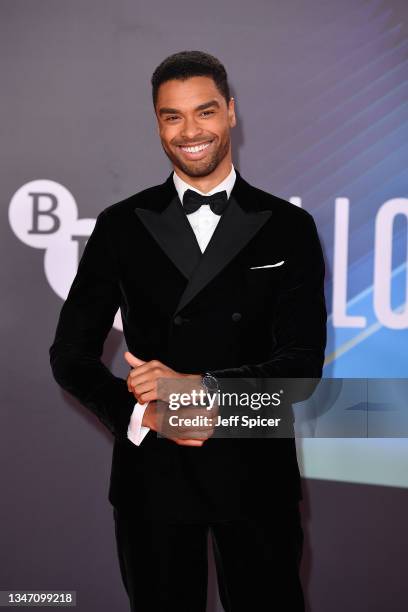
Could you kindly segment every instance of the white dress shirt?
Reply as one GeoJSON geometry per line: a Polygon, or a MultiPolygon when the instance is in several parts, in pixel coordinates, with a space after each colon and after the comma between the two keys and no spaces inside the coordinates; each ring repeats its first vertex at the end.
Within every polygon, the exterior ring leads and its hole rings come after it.
{"type": "MultiPolygon", "coordinates": [[[[195,235],[200,248],[201,252],[205,250],[221,217],[221,216],[214,213],[208,205],[203,205],[196,211],[187,216],[195,235]]],[[[184,181],[176,172],[173,172],[173,179],[181,204],[182,202],[184,193],[187,189],[191,189],[202,195],[211,195],[216,192],[226,190],[228,199],[232,190],[236,177],[234,166],[232,165],[231,171],[225,179],[207,193],[203,193],[193,186],[184,181]]],[[[149,402],[142,404],[137,402],[132,413],[127,434],[128,438],[136,445],[140,445],[150,429],[142,425],[143,416],[149,402]]]]}

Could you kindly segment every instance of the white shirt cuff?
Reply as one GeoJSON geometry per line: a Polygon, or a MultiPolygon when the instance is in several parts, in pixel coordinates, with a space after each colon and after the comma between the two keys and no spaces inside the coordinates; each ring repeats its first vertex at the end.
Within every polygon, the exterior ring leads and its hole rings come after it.
{"type": "Polygon", "coordinates": [[[149,403],[141,404],[137,402],[132,413],[128,427],[127,436],[135,445],[139,446],[147,434],[151,429],[142,425],[143,416],[146,409],[149,403]]]}

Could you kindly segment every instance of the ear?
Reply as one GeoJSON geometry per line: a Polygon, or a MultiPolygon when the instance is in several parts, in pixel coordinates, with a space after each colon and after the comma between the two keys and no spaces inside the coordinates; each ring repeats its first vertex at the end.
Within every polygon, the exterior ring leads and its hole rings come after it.
{"type": "Polygon", "coordinates": [[[158,117],[155,111],[154,118],[157,132],[160,136],[160,126],[158,117]]]}
{"type": "Polygon", "coordinates": [[[235,105],[235,99],[231,96],[228,106],[229,123],[230,127],[234,127],[236,124],[235,105]]]}

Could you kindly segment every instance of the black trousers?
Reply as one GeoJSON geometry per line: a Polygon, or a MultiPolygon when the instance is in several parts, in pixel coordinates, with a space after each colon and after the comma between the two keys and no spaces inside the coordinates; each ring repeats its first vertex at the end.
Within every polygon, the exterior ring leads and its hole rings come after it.
{"type": "Polygon", "coordinates": [[[210,529],[213,546],[220,596],[225,612],[304,612],[304,602],[299,572],[303,543],[303,533],[298,503],[289,506],[272,508],[267,518],[180,524],[139,520],[132,515],[114,508],[115,533],[121,573],[124,585],[129,597],[131,612],[205,612],[207,595],[207,537],[210,529]]]}

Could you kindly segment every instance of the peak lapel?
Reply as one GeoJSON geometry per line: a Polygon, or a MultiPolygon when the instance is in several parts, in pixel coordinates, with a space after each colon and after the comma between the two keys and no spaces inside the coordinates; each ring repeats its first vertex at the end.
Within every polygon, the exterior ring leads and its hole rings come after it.
{"type": "Polygon", "coordinates": [[[135,213],[162,249],[188,281],[184,291],[181,296],[174,315],[178,313],[239,253],[272,215],[272,210],[265,210],[260,206],[255,189],[241,177],[240,173],[236,169],[236,180],[230,196],[230,203],[218,224],[204,253],[200,249],[193,231],[180,202],[174,183],[172,173],[164,183],[146,191],[143,198],[134,210],[135,213]]]}
{"type": "Polygon", "coordinates": [[[171,174],[163,184],[158,186],[156,190],[152,190],[141,205],[135,208],[134,211],[165,253],[185,277],[189,280],[202,255],[193,231],[180,202],[171,174]]]}

